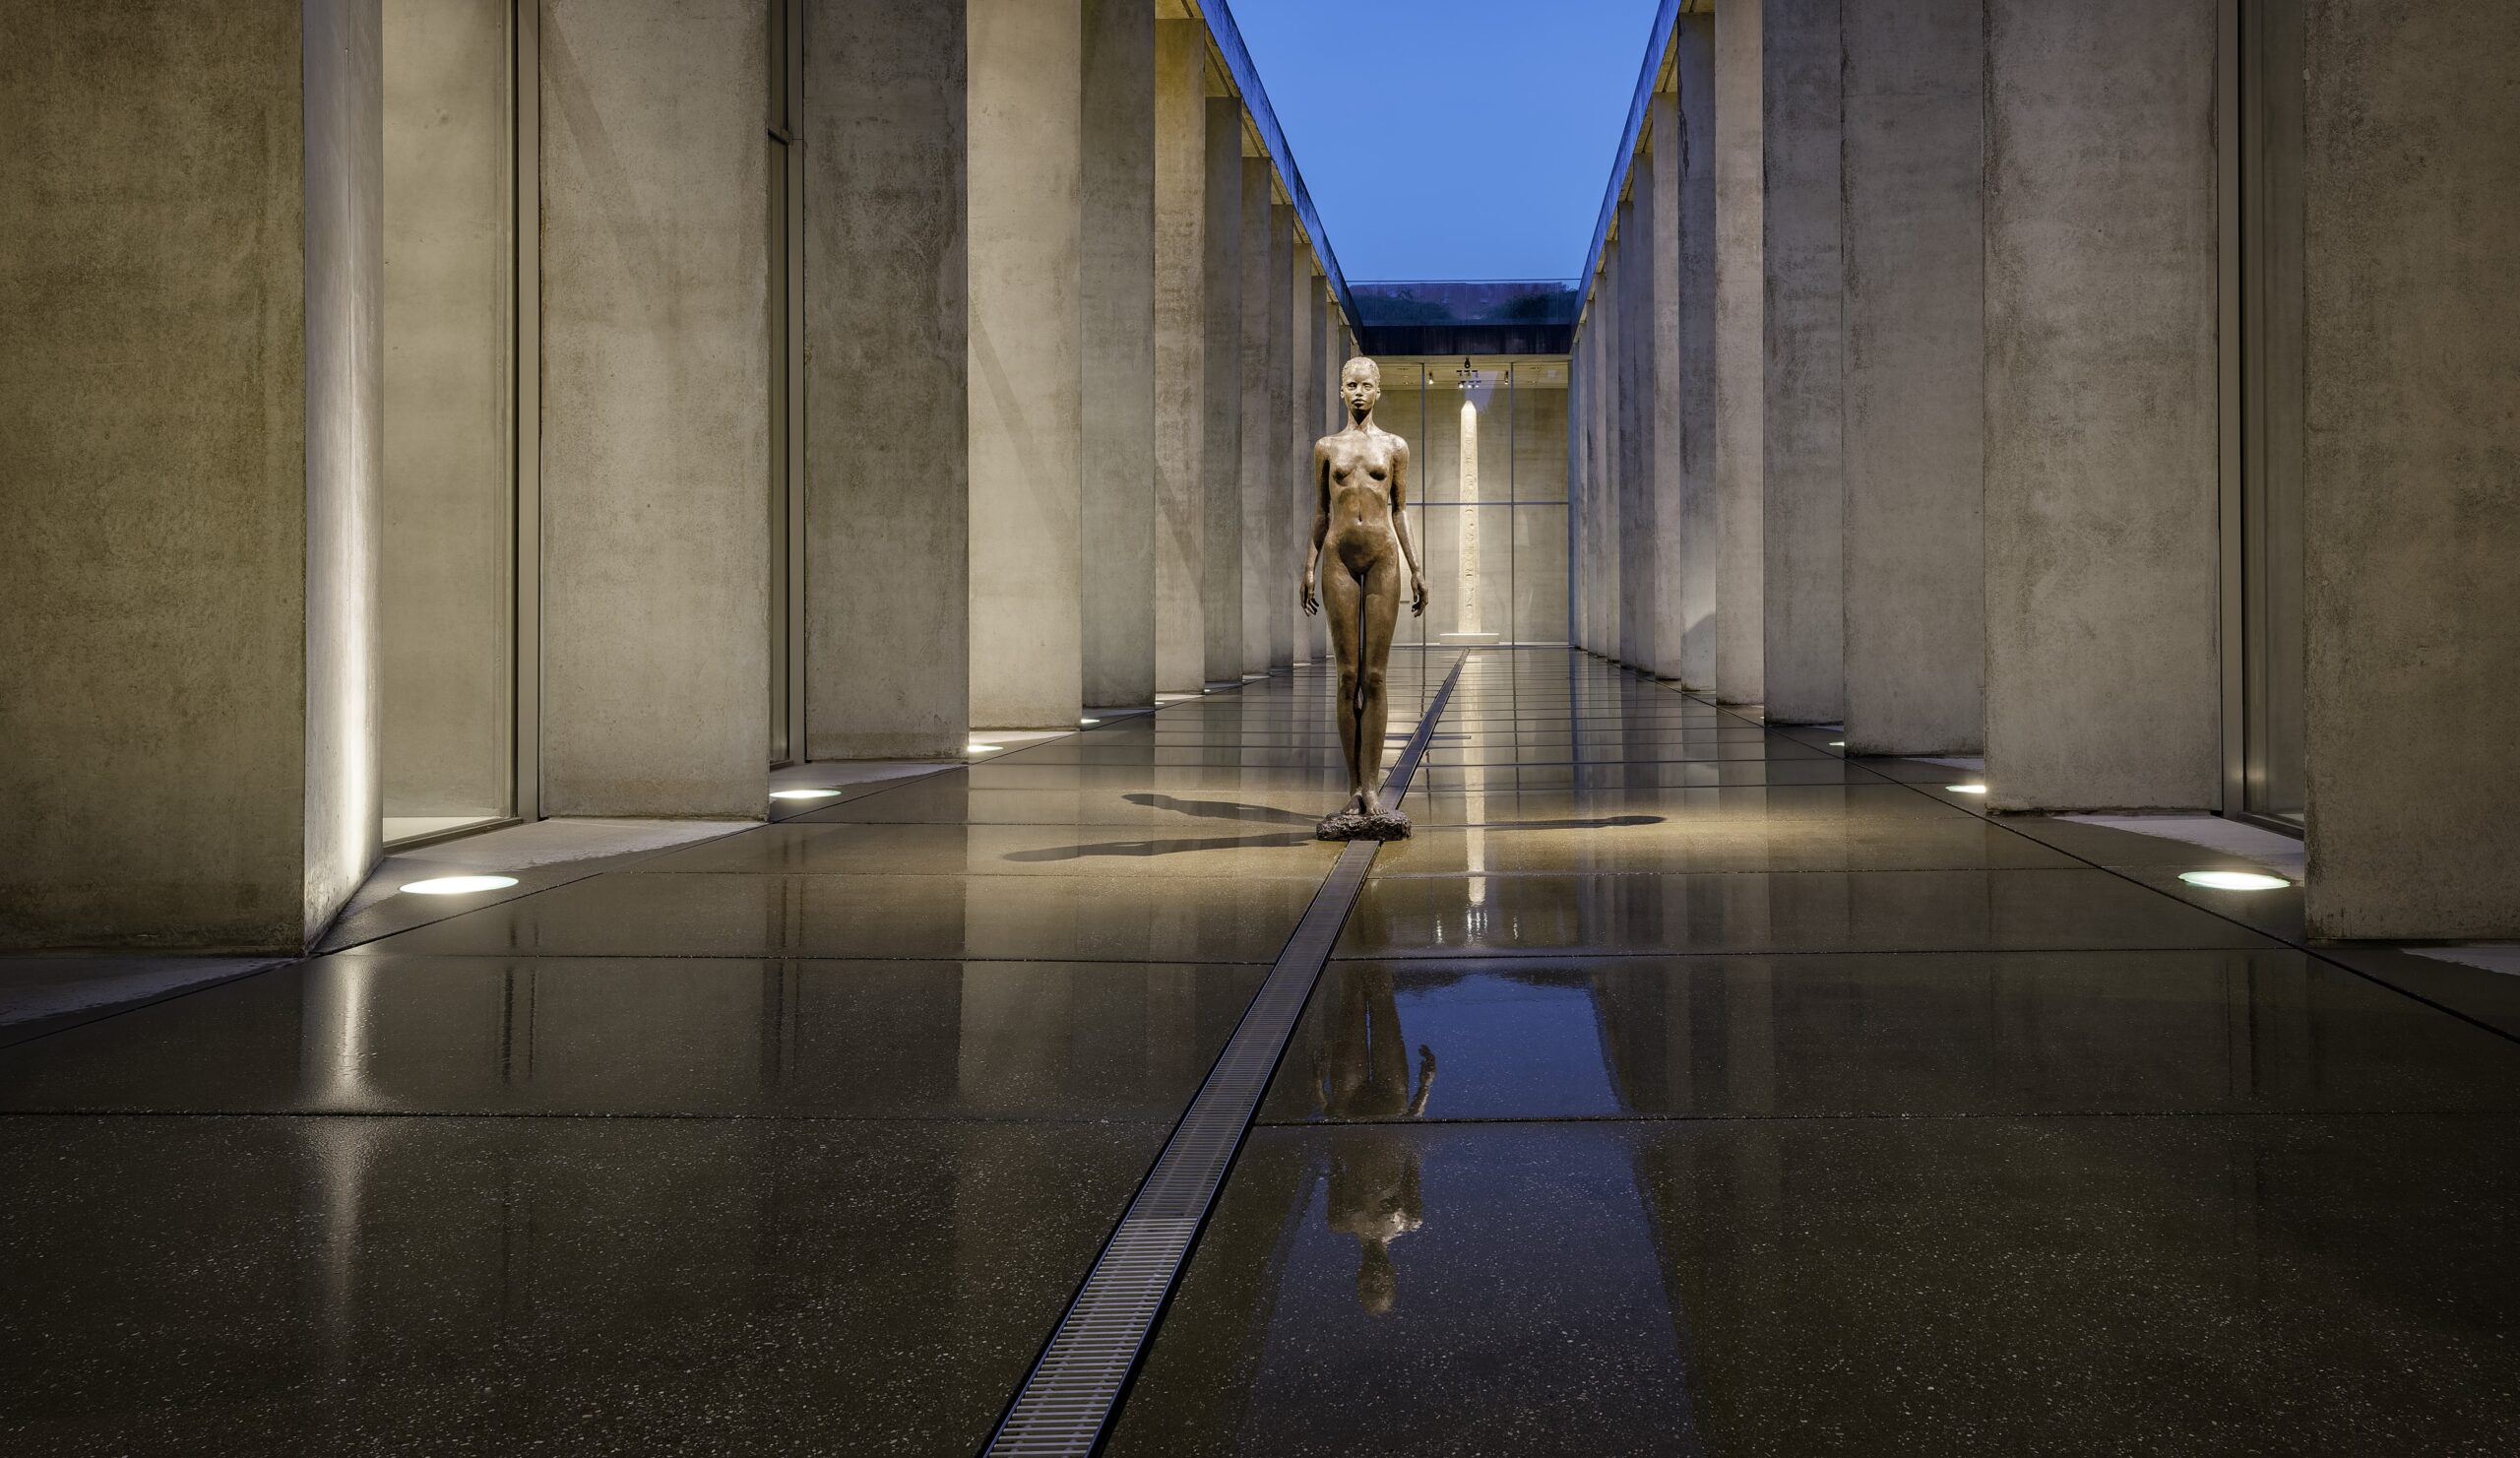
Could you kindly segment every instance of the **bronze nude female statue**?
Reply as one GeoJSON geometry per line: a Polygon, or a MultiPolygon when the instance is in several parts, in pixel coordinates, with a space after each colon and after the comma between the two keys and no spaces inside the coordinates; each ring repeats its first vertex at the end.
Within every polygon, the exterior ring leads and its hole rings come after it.
{"type": "Polygon", "coordinates": [[[1399,839],[1411,833],[1409,819],[1384,805],[1380,792],[1387,719],[1385,677],[1405,567],[1410,578],[1413,613],[1422,614],[1428,596],[1411,539],[1405,507],[1411,455],[1407,441],[1376,426],[1372,414],[1381,395],[1377,365],[1361,355],[1344,365],[1339,389],[1349,416],[1348,428],[1317,440],[1311,460],[1317,508],[1298,601],[1305,613],[1317,613],[1326,598],[1340,690],[1337,720],[1350,774],[1351,798],[1342,809],[1320,822],[1315,834],[1325,840],[1399,839]]]}

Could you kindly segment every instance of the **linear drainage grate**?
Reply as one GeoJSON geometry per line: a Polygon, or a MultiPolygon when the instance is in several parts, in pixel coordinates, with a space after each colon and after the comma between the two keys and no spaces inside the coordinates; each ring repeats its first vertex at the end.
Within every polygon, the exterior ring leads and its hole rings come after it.
{"type": "MultiPolygon", "coordinates": [[[[1202,1224],[1378,850],[1376,841],[1347,845],[1109,1239],[986,1447],[983,1455],[1071,1455],[1086,1458],[1099,1442],[1162,1306],[1177,1282],[1202,1224]]],[[[1406,792],[1461,673],[1458,658],[1385,780],[1397,805],[1406,792]]]]}

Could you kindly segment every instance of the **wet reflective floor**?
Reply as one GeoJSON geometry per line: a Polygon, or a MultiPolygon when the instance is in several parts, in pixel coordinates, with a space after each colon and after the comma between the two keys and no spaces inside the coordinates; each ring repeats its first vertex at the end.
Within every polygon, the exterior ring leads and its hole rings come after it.
{"type": "MultiPolygon", "coordinates": [[[[1841,759],[1814,730],[1772,728],[1561,649],[1471,653],[1407,799],[1418,834],[1379,852],[1108,1438],[1113,1454],[2501,1453],[2520,1420],[2520,1043],[2288,940],[2286,915],[2172,891],[2185,852],[2110,830],[1984,816],[1947,767],[1841,759]]],[[[404,919],[402,932],[0,1050],[0,1450],[32,1453],[490,1452],[968,1453],[979,1447],[1337,856],[1309,833],[1343,789],[1325,674],[1305,667],[502,901],[404,919]]],[[[1395,750],[1456,657],[1401,653],[1393,668],[1395,750]]]]}

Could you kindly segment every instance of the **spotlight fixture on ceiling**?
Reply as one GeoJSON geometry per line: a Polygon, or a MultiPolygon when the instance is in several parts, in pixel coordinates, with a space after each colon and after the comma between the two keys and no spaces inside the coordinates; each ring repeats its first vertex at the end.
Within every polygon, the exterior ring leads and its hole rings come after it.
{"type": "Polygon", "coordinates": [[[1460,389],[1466,392],[1476,389],[1481,382],[1480,373],[1467,355],[1456,372],[1460,389]]]}

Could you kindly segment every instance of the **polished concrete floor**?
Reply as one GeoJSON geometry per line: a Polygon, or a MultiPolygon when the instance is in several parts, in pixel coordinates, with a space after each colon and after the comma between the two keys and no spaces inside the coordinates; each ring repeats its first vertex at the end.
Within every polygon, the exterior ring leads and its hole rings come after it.
{"type": "MultiPolygon", "coordinates": [[[[1113,1454],[2502,1453],[2520,1428],[2520,1048],[2492,1017],[2300,948],[2296,905],[2182,889],[2174,873],[2216,855],[2085,824],[1987,818],[1946,766],[1841,759],[1824,730],[1773,729],[1563,650],[1471,653],[1408,796],[1418,836],[1381,850],[1110,1434],[1113,1454]]],[[[761,827],[472,908],[379,909],[356,946],[0,1049],[0,1450],[33,1453],[484,1452],[968,1453],[979,1446],[1338,854],[1308,836],[1341,788],[1325,675],[1309,667],[925,778],[864,788],[761,827]]],[[[1457,655],[1395,664],[1395,748],[1457,655]]]]}

